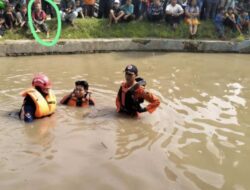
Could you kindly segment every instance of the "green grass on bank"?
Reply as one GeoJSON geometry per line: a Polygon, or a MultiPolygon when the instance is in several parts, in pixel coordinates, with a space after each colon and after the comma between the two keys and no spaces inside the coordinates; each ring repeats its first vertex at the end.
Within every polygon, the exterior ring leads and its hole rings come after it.
{"type": "MultiPolygon", "coordinates": [[[[141,38],[148,37],[159,38],[182,39],[187,39],[189,35],[188,24],[182,23],[176,31],[173,31],[169,25],[164,22],[156,23],[151,23],[147,21],[133,21],[129,23],[119,23],[108,28],[108,20],[104,19],[93,19],[77,19],[75,22],[75,27],[65,24],[62,25],[61,39],[77,39],[100,38],[141,38]]],[[[218,37],[213,24],[211,21],[202,21],[198,28],[197,39],[218,39],[218,37]]],[[[20,29],[15,29],[12,31],[7,31],[5,35],[1,40],[13,39],[11,40],[26,39],[33,39],[32,34],[28,34],[20,29]]],[[[53,38],[56,32],[57,26],[56,20],[47,21],[51,32],[50,36],[53,38]]],[[[239,36],[238,32],[234,33],[229,30],[225,32],[227,40],[235,39],[239,36]]],[[[45,35],[41,33],[40,37],[45,39],[45,35]]],[[[246,38],[250,38],[247,35],[246,38]]]]}

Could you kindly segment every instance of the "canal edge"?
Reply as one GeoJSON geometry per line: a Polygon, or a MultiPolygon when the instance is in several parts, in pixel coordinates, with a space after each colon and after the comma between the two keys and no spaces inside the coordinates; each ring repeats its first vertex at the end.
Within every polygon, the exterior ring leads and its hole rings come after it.
{"type": "Polygon", "coordinates": [[[88,53],[111,52],[118,52],[139,51],[148,52],[146,51],[165,52],[186,52],[209,53],[250,53],[250,40],[246,40],[241,42],[231,41],[205,40],[197,40],[177,39],[179,40],[171,39],[147,38],[116,38],[114,39],[80,39],[75,40],[71,39],[61,39],[55,46],[51,47],[45,47],[40,45],[34,40],[6,40],[0,42],[0,57],[13,56],[39,55],[56,54],[73,54],[88,53]]]}

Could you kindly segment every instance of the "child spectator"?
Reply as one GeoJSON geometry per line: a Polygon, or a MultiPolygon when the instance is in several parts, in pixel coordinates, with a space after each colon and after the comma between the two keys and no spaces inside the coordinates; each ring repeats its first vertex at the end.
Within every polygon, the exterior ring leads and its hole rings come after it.
{"type": "Polygon", "coordinates": [[[197,7],[197,2],[196,0],[192,0],[190,4],[188,4],[185,10],[186,20],[186,21],[189,25],[190,39],[194,38],[197,32],[197,30],[199,22],[198,17],[199,17],[199,13],[200,11],[198,5],[197,7]]]}
{"type": "Polygon", "coordinates": [[[84,15],[88,17],[93,17],[94,15],[94,8],[96,1],[97,0],[84,0],[84,15]]]}
{"type": "Polygon", "coordinates": [[[76,0],[75,3],[76,3],[76,7],[77,17],[85,18],[84,17],[82,5],[80,0],[76,0]]]}
{"type": "Polygon", "coordinates": [[[17,22],[18,26],[19,26],[24,29],[25,27],[27,30],[28,26],[28,18],[27,9],[26,5],[22,5],[20,12],[17,12],[16,17],[17,15],[17,22]]]}
{"type": "Polygon", "coordinates": [[[74,25],[74,19],[76,19],[78,15],[76,11],[75,10],[75,1],[73,0],[61,0],[60,4],[61,10],[62,21],[64,21],[72,25],[73,27],[74,25]]]}
{"type": "Polygon", "coordinates": [[[219,8],[218,11],[217,15],[215,17],[214,22],[216,30],[219,35],[219,38],[223,40],[225,40],[224,29],[224,18],[225,20],[224,10],[223,8],[219,8]]]}
{"type": "Polygon", "coordinates": [[[236,23],[236,19],[233,8],[231,7],[230,6],[225,14],[225,16],[224,25],[230,28],[234,31],[238,30],[238,31],[241,35],[242,33],[239,27],[236,23]]]}
{"type": "Polygon", "coordinates": [[[46,32],[47,38],[49,38],[49,31],[47,26],[45,22],[46,20],[46,13],[42,10],[41,6],[42,5],[38,3],[38,4],[35,5],[35,9],[32,14],[32,18],[34,23],[35,29],[36,27],[36,32],[40,32],[40,28],[41,29],[45,32],[46,32]]]}
{"type": "MultiPolygon", "coordinates": [[[[135,19],[136,17],[136,19],[140,17],[140,11],[141,1],[143,0],[131,0],[132,5],[133,4],[134,9],[133,14],[135,19]]],[[[121,5],[125,5],[127,1],[128,0],[121,0],[121,5]]],[[[150,1],[152,0],[147,0],[150,1]]]]}
{"type": "Polygon", "coordinates": [[[250,30],[250,25],[249,16],[247,12],[243,10],[241,10],[238,16],[237,21],[237,25],[240,29],[241,31],[246,33],[248,34],[250,30]]]}
{"type": "Polygon", "coordinates": [[[120,6],[120,4],[119,0],[115,0],[114,3],[114,4],[110,11],[109,20],[109,25],[110,27],[113,21],[115,24],[118,23],[119,20],[124,16],[124,12],[122,12],[119,6],[120,6]]]}
{"type": "Polygon", "coordinates": [[[131,2],[131,0],[126,0],[126,3],[125,4],[121,6],[121,10],[124,12],[123,21],[127,21],[128,22],[134,19],[135,18],[134,13],[134,6],[131,2]]]}
{"type": "Polygon", "coordinates": [[[161,20],[163,17],[163,8],[161,4],[160,0],[154,0],[153,3],[150,4],[148,11],[148,17],[149,21],[155,22],[156,20],[156,22],[161,20]]]}
{"type": "Polygon", "coordinates": [[[177,27],[180,22],[181,17],[184,12],[183,7],[182,9],[181,5],[177,4],[177,0],[171,0],[171,3],[168,5],[167,6],[165,12],[166,10],[166,18],[165,18],[167,23],[168,23],[172,26],[175,31],[177,27]]]}
{"type": "Polygon", "coordinates": [[[5,27],[7,29],[13,30],[12,29],[14,28],[16,21],[16,16],[14,12],[13,6],[10,4],[8,4],[6,8],[6,12],[4,13],[5,27]]]}

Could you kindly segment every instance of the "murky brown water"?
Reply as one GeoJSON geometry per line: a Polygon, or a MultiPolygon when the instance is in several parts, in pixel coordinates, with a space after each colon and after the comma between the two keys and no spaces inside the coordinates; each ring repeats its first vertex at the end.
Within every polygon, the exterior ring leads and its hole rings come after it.
{"type": "Polygon", "coordinates": [[[249,115],[250,93],[250,55],[212,54],[112,53],[108,54],[78,55],[7,58],[0,58],[0,190],[7,190],[53,190],[57,189],[64,190],[74,189],[123,190],[154,190],[173,190],[220,189],[229,190],[234,189],[241,190],[250,188],[250,167],[249,163],[250,153],[250,119],[249,115]],[[33,73],[44,72],[52,79],[58,100],[73,88],[74,80],[79,79],[88,79],[97,105],[95,109],[84,109],[70,108],[59,105],[56,114],[49,118],[42,119],[30,124],[26,124],[7,113],[18,110],[22,102],[19,92],[29,87],[33,73]],[[123,78],[122,70],[129,63],[136,64],[139,68],[140,75],[147,79],[147,88],[161,98],[161,106],[153,115],[145,114],[137,120],[120,116],[115,113],[115,98],[120,82],[123,78]]]}

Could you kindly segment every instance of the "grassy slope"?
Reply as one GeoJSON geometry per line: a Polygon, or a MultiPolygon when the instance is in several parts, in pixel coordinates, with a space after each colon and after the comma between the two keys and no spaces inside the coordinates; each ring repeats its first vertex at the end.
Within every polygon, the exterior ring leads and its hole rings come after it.
{"type": "MultiPolygon", "coordinates": [[[[170,26],[167,26],[165,22],[157,23],[159,24],[152,23],[145,21],[134,21],[130,23],[120,23],[116,25],[112,25],[111,27],[107,27],[108,21],[103,19],[77,19],[75,23],[76,26],[74,28],[63,23],[61,37],[59,38],[66,39],[75,39],[98,38],[127,38],[133,37],[137,38],[149,37],[164,38],[179,39],[188,38],[189,34],[187,25],[183,23],[180,26],[175,32],[171,30],[170,26]]],[[[198,39],[218,39],[213,23],[209,21],[202,22],[198,29],[198,39]]],[[[3,39],[15,39],[13,40],[22,39],[33,39],[32,34],[25,34],[23,31],[17,30],[7,32],[3,39]]],[[[56,31],[57,27],[55,19],[47,22],[51,31],[51,37],[55,36],[56,31]]],[[[235,38],[239,34],[228,31],[226,34],[227,39],[231,39],[235,38]]],[[[45,38],[45,34],[40,34],[41,38],[45,38]]]]}

